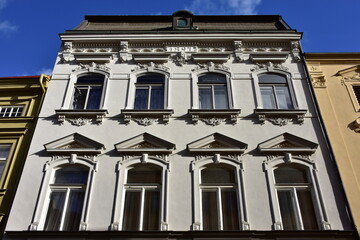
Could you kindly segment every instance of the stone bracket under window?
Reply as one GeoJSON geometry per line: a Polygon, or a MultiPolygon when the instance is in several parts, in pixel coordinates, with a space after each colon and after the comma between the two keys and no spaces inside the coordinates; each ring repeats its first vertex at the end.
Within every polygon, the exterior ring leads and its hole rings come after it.
{"type": "Polygon", "coordinates": [[[258,118],[260,122],[260,124],[264,124],[266,120],[276,125],[282,126],[286,125],[291,121],[299,124],[303,124],[304,120],[304,117],[307,111],[308,110],[300,109],[254,109],[254,114],[259,117],[258,118]]]}
{"type": "Polygon", "coordinates": [[[169,124],[170,117],[173,113],[174,112],[171,108],[167,110],[120,110],[123,115],[125,124],[129,124],[132,120],[136,122],[140,125],[148,126],[151,125],[156,122],[161,122],[165,124],[169,124]]]}
{"type": "Polygon", "coordinates": [[[190,109],[189,111],[188,109],[188,113],[192,118],[193,124],[197,124],[199,120],[203,121],[204,122],[208,125],[214,126],[219,125],[224,122],[232,122],[230,123],[235,124],[237,123],[237,119],[241,111],[240,109],[224,109],[226,110],[220,109],[215,110],[207,109],[190,109]]]}
{"type": "Polygon", "coordinates": [[[101,110],[65,110],[57,109],[59,110],[55,110],[55,111],[58,116],[58,121],[61,126],[65,121],[65,120],[75,126],[82,126],[94,122],[97,124],[102,124],[104,118],[108,112],[106,109],[101,110]]]}

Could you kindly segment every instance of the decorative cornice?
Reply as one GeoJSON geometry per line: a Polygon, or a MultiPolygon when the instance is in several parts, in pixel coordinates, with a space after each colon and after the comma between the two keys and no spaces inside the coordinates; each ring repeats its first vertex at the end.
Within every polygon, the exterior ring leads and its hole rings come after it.
{"type": "Polygon", "coordinates": [[[131,70],[132,72],[145,71],[151,72],[155,70],[159,70],[167,72],[169,71],[169,68],[165,66],[162,64],[157,64],[153,62],[150,62],[146,64],[140,64],[139,62],[135,68],[131,70]]]}
{"type": "Polygon", "coordinates": [[[147,126],[151,125],[156,122],[160,123],[161,122],[165,123],[163,124],[168,124],[170,119],[170,117],[173,113],[173,109],[159,110],[135,110],[125,109],[120,112],[123,114],[125,124],[129,124],[131,120],[135,121],[136,122],[140,125],[147,126]]]}
{"type": "Polygon", "coordinates": [[[304,120],[304,117],[307,111],[308,110],[300,109],[255,109],[253,114],[257,115],[259,120],[260,124],[264,124],[266,120],[274,124],[275,125],[282,126],[286,125],[292,120],[294,123],[303,124],[304,120]]]}
{"type": "Polygon", "coordinates": [[[108,72],[108,73],[110,72],[110,68],[104,65],[95,63],[96,62],[92,62],[88,64],[84,64],[80,63],[79,66],[74,69],[73,72],[77,72],[87,70],[89,72],[94,72],[94,70],[98,70],[108,72]]]}
{"type": "Polygon", "coordinates": [[[94,121],[98,124],[98,125],[103,123],[103,120],[105,116],[108,112],[104,109],[100,110],[74,110],[70,109],[66,110],[62,109],[55,110],[55,111],[58,116],[58,122],[60,125],[64,124],[65,120],[71,123],[72,125],[77,126],[83,126],[94,121]]]}
{"type": "Polygon", "coordinates": [[[219,125],[224,122],[229,121],[233,124],[237,124],[237,118],[241,111],[240,109],[223,109],[219,110],[193,109],[189,109],[187,114],[191,115],[192,119],[194,125],[197,124],[199,120],[200,120],[211,126],[215,126],[219,125]]]}
{"type": "Polygon", "coordinates": [[[227,67],[223,64],[215,64],[215,63],[210,61],[210,62],[204,64],[200,64],[198,63],[196,67],[191,70],[195,72],[198,71],[205,70],[212,71],[216,70],[229,71],[230,69],[231,68],[227,67]]]}
{"type": "Polygon", "coordinates": [[[270,62],[264,63],[255,63],[253,68],[250,70],[254,72],[262,70],[273,71],[275,69],[281,70],[284,71],[288,71],[288,68],[279,63],[275,63],[275,64],[269,61],[270,62]]]}

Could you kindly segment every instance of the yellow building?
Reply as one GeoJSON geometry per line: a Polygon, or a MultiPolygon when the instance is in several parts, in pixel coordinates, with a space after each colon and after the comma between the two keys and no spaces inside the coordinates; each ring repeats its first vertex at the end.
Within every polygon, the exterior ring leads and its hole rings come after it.
{"type": "Polygon", "coordinates": [[[351,210],[358,232],[360,227],[360,53],[307,53],[305,55],[308,69],[310,73],[316,96],[325,125],[335,156],[341,177],[350,206],[351,210]]]}
{"type": "Polygon", "coordinates": [[[3,233],[12,202],[14,197],[20,175],[24,164],[35,127],[40,109],[47,87],[49,77],[44,75],[38,76],[10,77],[1,77],[0,80],[0,238],[3,233]]]}

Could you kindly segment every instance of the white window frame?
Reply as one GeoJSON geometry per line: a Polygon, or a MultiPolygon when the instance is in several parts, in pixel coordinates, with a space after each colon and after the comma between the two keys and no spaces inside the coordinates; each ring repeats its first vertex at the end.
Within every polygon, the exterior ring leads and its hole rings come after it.
{"type": "MultiPolygon", "coordinates": [[[[158,110],[167,109],[165,106],[167,106],[167,91],[166,91],[168,83],[167,78],[167,76],[161,73],[160,75],[164,76],[164,82],[163,84],[159,83],[148,83],[150,84],[142,83],[135,83],[135,95],[136,97],[136,91],[139,89],[147,89],[148,91],[148,105],[146,109],[143,109],[144,110],[158,110]],[[150,109],[151,103],[152,87],[156,87],[158,86],[162,86],[164,91],[164,96],[163,103],[164,101],[164,107],[161,109],[150,109]]],[[[142,76],[154,74],[160,74],[158,73],[150,72],[152,73],[148,73],[139,75],[138,74],[136,79],[142,76]]],[[[134,98],[134,110],[135,108],[135,97],[134,98]]],[[[142,109],[138,109],[141,110],[143,110],[142,109]]]]}
{"type": "MultiPolygon", "coordinates": [[[[192,94],[191,109],[200,109],[199,94],[199,86],[198,79],[199,77],[204,75],[213,73],[217,74],[221,74],[226,76],[226,84],[228,103],[228,109],[233,109],[235,108],[233,98],[234,95],[232,90],[232,86],[231,82],[232,76],[230,72],[215,69],[211,71],[207,70],[203,71],[201,71],[194,73],[193,72],[191,77],[192,87],[192,94]]],[[[216,109],[212,108],[214,109],[207,109],[213,111],[222,110],[220,109],[216,109]]],[[[212,85],[211,83],[207,85],[212,85]]]]}
{"type": "MultiPolygon", "coordinates": [[[[202,189],[207,188],[201,185],[201,172],[207,165],[217,163],[221,163],[227,165],[231,168],[233,168],[236,175],[235,178],[235,186],[233,186],[237,193],[238,208],[239,224],[239,230],[250,230],[250,226],[248,220],[245,194],[244,189],[245,189],[244,182],[242,164],[232,159],[225,157],[220,157],[215,155],[213,158],[211,157],[192,162],[191,169],[193,177],[194,200],[193,205],[193,221],[192,230],[203,230],[202,197],[202,189]]],[[[223,187],[217,184],[217,187],[212,187],[212,189],[217,189],[220,193],[219,188],[223,187]]],[[[221,211],[221,206],[219,206],[217,211],[221,211]]],[[[219,218],[221,218],[223,214],[219,214],[219,218]]],[[[219,227],[222,229],[221,221],[219,227]]]]}
{"type": "MultiPolygon", "coordinates": [[[[145,75],[154,74],[159,74],[164,76],[164,110],[172,108],[171,107],[171,99],[168,97],[171,96],[170,89],[170,73],[168,72],[157,69],[153,69],[152,71],[139,71],[135,73],[131,73],[130,76],[127,95],[128,96],[125,109],[134,109],[135,105],[135,96],[137,87],[142,85],[144,86],[157,85],[155,84],[151,84],[137,83],[137,78],[145,75]]],[[[148,108],[147,110],[151,111],[156,109],[150,109],[148,108]]],[[[150,101],[148,101],[148,104],[150,104],[150,101]]]]}
{"type": "MultiPolygon", "coordinates": [[[[155,157],[148,156],[147,154],[143,154],[143,156],[139,156],[134,158],[129,159],[123,162],[118,162],[117,173],[118,177],[117,178],[115,198],[114,207],[113,220],[111,225],[111,229],[115,231],[121,231],[123,226],[124,210],[126,190],[131,186],[127,184],[127,173],[130,168],[134,165],[141,163],[146,164],[153,164],[162,169],[161,186],[159,186],[160,196],[160,227],[159,231],[164,231],[168,230],[167,215],[167,208],[168,178],[168,174],[170,170],[169,164],[162,159],[155,157]]],[[[136,186],[132,189],[136,190],[136,189],[140,190],[144,193],[147,186],[136,186]]],[[[139,226],[139,232],[143,228],[139,226]]],[[[142,225],[142,221],[140,221],[140,225],[142,225]]],[[[142,203],[142,207],[144,206],[142,203]]]]}
{"type": "MultiPolygon", "coordinates": [[[[259,79],[258,77],[259,75],[268,74],[276,74],[281,75],[285,77],[287,82],[287,86],[289,90],[290,97],[293,105],[293,109],[283,109],[286,110],[294,110],[299,109],[299,105],[295,94],[293,83],[293,78],[292,73],[281,70],[275,69],[270,70],[272,71],[265,70],[257,71],[252,73],[253,82],[254,86],[256,103],[256,109],[264,109],[263,104],[262,97],[260,89],[259,79]]],[[[272,109],[275,110],[279,110],[279,108],[275,108],[277,109],[272,109]]]]}
{"type": "Polygon", "coordinates": [[[89,172],[87,183],[85,189],[85,193],[83,207],[81,216],[81,220],[79,226],[79,231],[83,231],[87,230],[88,215],[89,209],[89,204],[91,200],[92,189],[92,185],[95,177],[96,167],[96,162],[92,160],[80,156],[76,156],[76,154],[72,154],[71,156],[58,159],[54,161],[50,161],[45,165],[44,170],[45,168],[44,178],[40,191],[39,198],[34,215],[33,221],[30,226],[30,230],[44,230],[44,227],[50,201],[50,194],[56,187],[52,184],[53,182],[56,170],[60,169],[64,166],[68,166],[70,164],[76,164],[81,165],[88,168],[89,172]]]}
{"type": "MultiPolygon", "coordinates": [[[[61,109],[68,109],[76,111],[80,110],[82,109],[73,109],[72,105],[73,101],[73,97],[78,78],[87,75],[96,74],[103,75],[104,79],[102,93],[99,109],[99,110],[104,109],[105,109],[106,105],[106,97],[108,90],[108,85],[110,73],[108,72],[96,69],[92,69],[94,70],[90,72],[91,71],[83,70],[77,71],[71,74],[70,77],[66,91],[66,92],[61,109]]],[[[85,112],[88,109],[84,109],[85,112]]]]}
{"type": "Polygon", "coordinates": [[[0,106],[0,117],[4,118],[7,117],[19,117],[23,116],[24,111],[25,107],[20,105],[16,105],[12,106],[0,106]],[[6,111],[8,111],[6,110],[10,109],[9,114],[9,116],[4,116],[6,111]],[[5,111],[3,114],[2,112],[4,108],[5,110],[5,111]],[[19,112],[20,110],[20,114],[19,112]]]}
{"type": "MultiPolygon", "coordinates": [[[[294,164],[293,166],[299,167],[306,170],[308,174],[308,179],[311,185],[312,186],[299,186],[307,189],[311,188],[310,191],[311,193],[318,225],[322,230],[331,230],[331,226],[328,221],[328,217],[326,211],[323,198],[321,194],[317,175],[317,171],[314,163],[307,159],[304,159],[300,157],[295,157],[290,154],[285,157],[280,157],[264,162],[264,168],[266,173],[271,201],[273,217],[273,230],[283,230],[283,226],[282,222],[280,209],[277,194],[278,189],[283,188],[276,186],[274,171],[278,165],[286,163],[290,164],[294,164]]],[[[284,186],[283,189],[289,189],[293,191],[298,187],[290,186],[284,186]]],[[[300,209],[296,209],[295,215],[296,213],[299,221],[299,217],[300,209]]],[[[299,222],[298,227],[301,228],[297,230],[301,230],[302,226],[299,222]]],[[[298,206],[298,204],[294,206],[298,206]]]]}
{"type": "MultiPolygon", "coordinates": [[[[91,90],[92,87],[97,87],[101,86],[102,88],[102,97],[103,95],[104,90],[103,87],[104,87],[103,84],[99,84],[93,83],[95,84],[89,84],[75,83],[74,87],[73,96],[71,100],[71,104],[70,109],[77,110],[87,110],[87,103],[88,105],[89,98],[89,94],[91,90]],[[84,108],[80,109],[76,109],[73,107],[74,99],[75,101],[74,97],[76,89],[86,89],[87,91],[86,97],[85,99],[84,108]]],[[[103,99],[101,96],[99,107],[99,109],[101,109],[100,107],[102,104],[103,99]]],[[[94,110],[92,109],[88,109],[89,110],[94,110]]]]}

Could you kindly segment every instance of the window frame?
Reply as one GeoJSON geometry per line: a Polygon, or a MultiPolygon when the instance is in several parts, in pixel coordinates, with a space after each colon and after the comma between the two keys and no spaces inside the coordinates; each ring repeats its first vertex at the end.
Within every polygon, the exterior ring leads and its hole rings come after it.
{"type": "Polygon", "coordinates": [[[349,80],[344,82],[347,88],[349,95],[355,111],[358,112],[360,112],[360,99],[357,98],[354,90],[354,86],[360,87],[360,83],[358,82],[350,82],[349,80]]]}
{"type": "MultiPolygon", "coordinates": [[[[74,164],[88,169],[88,176],[86,185],[85,190],[84,200],[82,209],[81,218],[79,225],[79,231],[85,231],[87,228],[88,216],[89,208],[89,204],[91,200],[92,189],[92,184],[95,176],[96,168],[96,162],[87,158],[80,156],[75,155],[77,154],[72,154],[71,156],[65,157],[46,163],[44,169],[44,176],[42,184],[40,188],[39,199],[34,215],[33,220],[30,226],[30,230],[35,231],[39,230],[44,231],[47,214],[50,201],[50,197],[52,190],[54,187],[53,181],[55,176],[55,172],[63,167],[69,166],[74,164]]],[[[56,230],[59,231],[64,231],[62,230],[56,230]]]]}
{"type": "MultiPolygon", "coordinates": [[[[24,116],[25,108],[25,106],[23,105],[11,105],[5,106],[7,105],[0,105],[0,115],[4,115],[6,113],[2,114],[3,107],[4,108],[9,109],[9,108],[11,109],[9,115],[10,116],[0,116],[2,118],[15,118],[24,116]],[[20,115],[11,116],[12,113],[14,108],[20,108],[18,109],[22,108],[21,109],[20,115]]],[[[17,112],[18,114],[18,111],[17,112]]]]}
{"type": "MultiPolygon", "coordinates": [[[[98,111],[99,110],[101,110],[105,109],[106,103],[106,97],[108,90],[108,83],[110,78],[110,74],[108,72],[96,69],[92,69],[92,71],[88,70],[83,70],[74,72],[70,76],[69,82],[67,87],[65,96],[61,109],[65,109],[73,111],[84,111],[84,112],[93,110],[95,109],[75,109],[72,107],[75,88],[76,88],[78,78],[88,75],[96,74],[97,75],[102,75],[104,78],[102,86],[102,91],[101,98],[98,111]]],[[[78,85],[82,85],[81,83],[78,85]]]]}
{"type": "MultiPolygon", "coordinates": [[[[231,81],[232,77],[231,73],[229,72],[224,71],[216,69],[211,70],[201,71],[200,71],[196,73],[192,73],[191,79],[192,81],[192,94],[191,109],[207,110],[212,111],[216,111],[223,110],[225,109],[214,109],[216,108],[208,109],[201,109],[200,106],[199,81],[199,77],[208,74],[217,74],[224,75],[226,78],[226,83],[222,85],[226,84],[228,107],[226,110],[234,109],[235,108],[233,98],[234,94],[233,94],[231,81]]],[[[213,85],[211,84],[203,84],[206,85],[213,85]]]]}
{"type": "Polygon", "coordinates": [[[0,146],[3,145],[8,145],[10,146],[9,151],[9,153],[6,159],[4,160],[0,160],[0,161],[4,161],[4,166],[3,171],[0,175],[0,181],[2,187],[4,183],[9,171],[9,167],[11,169],[13,164],[16,162],[12,161],[16,159],[16,152],[15,150],[18,146],[18,139],[2,139],[1,137],[0,142],[0,146]]]}
{"type": "Polygon", "coordinates": [[[239,230],[250,230],[250,226],[247,217],[247,207],[244,189],[245,189],[243,177],[243,171],[241,162],[236,161],[227,157],[222,157],[215,155],[214,157],[210,157],[195,161],[192,162],[191,166],[191,170],[193,178],[193,190],[194,194],[193,199],[193,221],[192,230],[203,230],[202,198],[201,172],[207,165],[216,163],[220,163],[234,170],[235,177],[235,181],[237,196],[237,202],[239,226],[239,230]]]}
{"type": "MultiPolygon", "coordinates": [[[[126,191],[129,186],[127,183],[127,174],[129,169],[138,164],[151,164],[161,169],[161,185],[159,186],[160,196],[160,229],[151,231],[165,231],[168,229],[167,218],[167,204],[168,180],[169,164],[162,159],[144,154],[142,156],[138,156],[128,159],[125,161],[119,161],[117,165],[117,179],[115,196],[114,203],[113,218],[111,226],[111,230],[118,231],[122,231],[123,229],[124,212],[125,200],[126,191]]],[[[135,189],[139,189],[146,186],[146,184],[133,188],[135,189]]],[[[140,223],[141,226],[144,223],[140,223]]],[[[142,230],[136,230],[139,231],[144,231],[142,230]]]]}
{"type": "Polygon", "coordinates": [[[266,70],[262,70],[255,73],[253,71],[252,75],[255,93],[256,101],[256,109],[264,109],[264,106],[260,89],[259,76],[261,75],[270,74],[274,74],[279,75],[285,77],[288,90],[289,90],[290,98],[292,102],[293,106],[293,108],[285,109],[276,108],[272,109],[266,109],[269,110],[286,110],[288,111],[295,110],[299,109],[299,105],[296,96],[293,84],[293,77],[291,73],[284,71],[276,69],[272,69],[271,71],[266,70]]]}
{"type": "Polygon", "coordinates": [[[135,93],[133,107],[134,110],[150,110],[148,111],[155,110],[162,110],[167,109],[167,93],[166,88],[167,90],[167,84],[166,75],[158,73],[152,72],[148,72],[150,73],[145,73],[138,75],[137,74],[135,85],[135,93]],[[159,87],[157,86],[162,86],[163,88],[164,99],[163,100],[163,108],[157,109],[153,109],[151,108],[151,104],[152,88],[155,87],[159,87]],[[138,89],[146,89],[148,90],[147,97],[148,98],[147,105],[148,105],[146,109],[141,109],[135,108],[136,94],[136,93],[138,89]],[[164,79],[164,83],[138,83],[137,80],[140,77],[146,76],[147,75],[162,75],[164,79]]]}
{"type": "MultiPolygon", "coordinates": [[[[273,219],[273,230],[284,230],[281,215],[278,196],[278,189],[292,189],[297,187],[305,189],[309,189],[311,193],[314,211],[316,216],[316,221],[318,226],[318,230],[331,230],[331,226],[329,222],[324,204],[324,200],[320,191],[318,179],[317,175],[317,171],[312,161],[299,157],[295,157],[290,154],[284,157],[280,157],[264,162],[264,167],[268,184],[270,196],[270,200],[273,219]],[[292,186],[276,186],[274,170],[284,164],[288,164],[285,166],[292,166],[296,168],[304,169],[307,173],[308,181],[310,182],[309,186],[295,186],[296,184],[292,186]]],[[[303,228],[303,226],[299,223],[297,227],[303,228]]],[[[294,214],[298,214],[300,210],[298,209],[294,214]]],[[[304,230],[302,229],[296,229],[299,230],[304,230]]]]}

